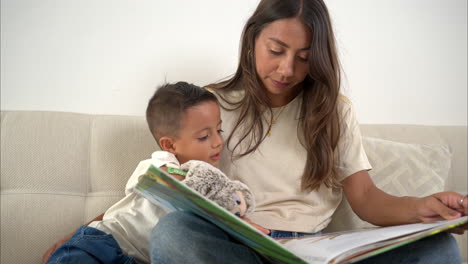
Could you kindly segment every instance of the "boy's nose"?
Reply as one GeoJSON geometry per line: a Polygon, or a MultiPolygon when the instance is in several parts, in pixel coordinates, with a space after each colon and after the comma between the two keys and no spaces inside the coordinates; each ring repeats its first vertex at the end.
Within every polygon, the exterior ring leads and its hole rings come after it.
{"type": "Polygon", "coordinates": [[[214,148],[216,148],[223,144],[223,139],[221,135],[220,134],[216,134],[216,137],[215,135],[214,140],[212,146],[214,148]]]}

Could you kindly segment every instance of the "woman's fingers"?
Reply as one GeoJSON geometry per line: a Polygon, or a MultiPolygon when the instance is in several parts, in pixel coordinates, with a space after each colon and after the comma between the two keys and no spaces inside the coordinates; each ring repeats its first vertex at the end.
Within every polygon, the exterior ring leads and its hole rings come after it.
{"type": "Polygon", "coordinates": [[[427,222],[445,219],[446,220],[450,220],[455,219],[464,215],[457,210],[459,207],[456,206],[454,198],[452,193],[446,193],[439,193],[428,196],[422,199],[418,210],[420,218],[423,222],[427,222]]]}
{"type": "Polygon", "coordinates": [[[468,223],[466,223],[462,225],[448,230],[448,232],[450,232],[456,234],[463,235],[468,229],[468,223]]]}

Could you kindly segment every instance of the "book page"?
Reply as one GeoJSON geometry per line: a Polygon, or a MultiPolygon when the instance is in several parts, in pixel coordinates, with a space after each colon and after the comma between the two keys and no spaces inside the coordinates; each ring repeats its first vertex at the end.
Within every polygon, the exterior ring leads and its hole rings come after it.
{"type": "Polygon", "coordinates": [[[356,231],[332,233],[284,241],[284,246],[299,256],[312,263],[327,263],[332,260],[339,260],[351,255],[355,254],[360,251],[367,251],[409,239],[401,236],[407,236],[411,234],[420,235],[421,232],[426,231],[434,232],[439,228],[445,227],[448,228],[453,227],[467,221],[468,217],[466,216],[458,219],[447,221],[441,221],[433,223],[423,223],[395,226],[356,231]]]}

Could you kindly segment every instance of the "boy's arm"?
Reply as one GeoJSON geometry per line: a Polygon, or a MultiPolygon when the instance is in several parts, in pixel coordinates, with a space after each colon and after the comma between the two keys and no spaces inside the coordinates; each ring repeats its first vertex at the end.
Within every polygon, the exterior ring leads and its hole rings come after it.
{"type": "MultiPolygon", "coordinates": [[[[43,256],[42,263],[43,264],[47,262],[47,261],[55,250],[68,240],[75,234],[76,230],[59,240],[47,250],[43,256]]],[[[185,177],[179,174],[172,173],[168,173],[178,180],[181,181],[185,179],[185,177]]],[[[103,213],[84,225],[89,225],[91,222],[96,221],[100,221],[103,219],[104,213],[103,213]]],[[[160,168],[167,172],[168,170],[169,169],[165,166],[161,166],[160,168]]]]}
{"type": "MultiPolygon", "coordinates": [[[[148,168],[151,163],[151,160],[145,160],[140,162],[135,170],[129,179],[126,185],[126,191],[127,193],[127,189],[133,188],[128,186],[132,186],[138,181],[138,177],[142,174],[146,172],[148,168]]],[[[55,250],[68,240],[75,234],[76,230],[75,230],[58,241],[47,250],[43,256],[42,263],[44,264],[50,257],[55,250]]],[[[84,225],[88,225],[92,222],[95,221],[99,221],[103,220],[104,213],[101,214],[89,222],[84,225]]]]}
{"type": "Polygon", "coordinates": [[[85,224],[88,225],[92,222],[96,221],[100,221],[103,220],[104,213],[102,213],[102,214],[98,216],[92,220],[85,224]]]}
{"type": "MultiPolygon", "coordinates": [[[[67,241],[75,234],[76,230],[75,230],[58,241],[47,250],[43,256],[42,260],[42,264],[46,263],[54,251],[63,244],[67,241]]],[[[85,224],[85,225],[89,225],[91,222],[96,221],[100,221],[103,219],[104,213],[103,213],[92,220],[85,224]]]]}

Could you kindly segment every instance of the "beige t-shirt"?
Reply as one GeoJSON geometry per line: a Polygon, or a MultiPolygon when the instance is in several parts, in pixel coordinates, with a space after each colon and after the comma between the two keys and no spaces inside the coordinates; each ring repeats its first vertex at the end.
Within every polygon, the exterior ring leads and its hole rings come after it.
{"type": "MultiPolygon", "coordinates": [[[[284,107],[274,109],[273,117],[277,117],[270,134],[255,152],[234,161],[230,159],[231,152],[227,149],[225,144],[220,165],[220,169],[231,178],[241,181],[248,185],[255,197],[257,206],[255,211],[249,218],[254,222],[268,229],[301,232],[318,232],[327,226],[342,197],[342,189],[331,189],[324,186],[315,191],[301,191],[300,186],[307,155],[306,151],[299,141],[297,129],[302,97],[302,93],[284,107]]],[[[372,169],[362,145],[359,127],[351,104],[347,98],[340,96],[338,108],[342,118],[341,132],[342,136],[338,148],[340,160],[336,165],[339,170],[342,179],[359,171],[372,169]]],[[[223,129],[225,133],[225,139],[230,134],[237,119],[239,112],[222,110],[223,129]]],[[[231,96],[241,96],[241,92],[232,92],[231,96]]],[[[220,99],[221,104],[225,103],[220,99]]]]}

